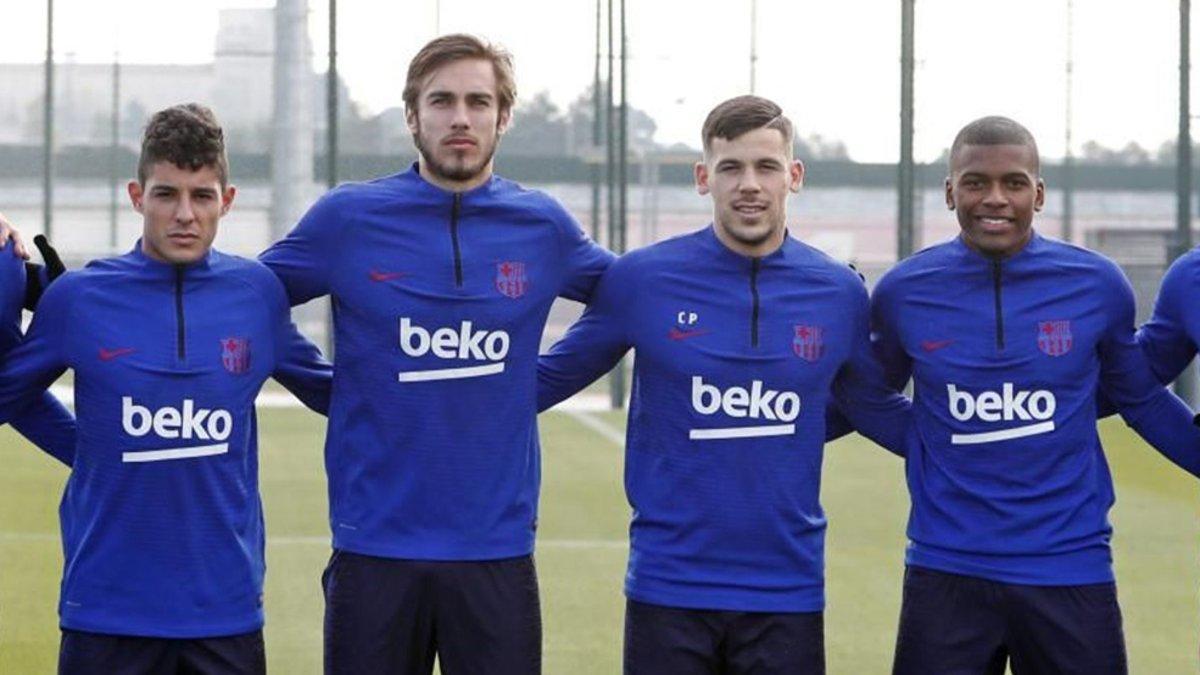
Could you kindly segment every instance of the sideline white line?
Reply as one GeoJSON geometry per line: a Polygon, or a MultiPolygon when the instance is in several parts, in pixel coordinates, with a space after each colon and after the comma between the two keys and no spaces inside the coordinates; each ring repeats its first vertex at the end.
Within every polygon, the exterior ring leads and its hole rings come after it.
{"type": "Polygon", "coordinates": [[[620,448],[624,448],[625,440],[624,434],[605,422],[590,413],[584,411],[567,408],[560,411],[571,417],[616,445],[620,448]]]}
{"type": "MultiPolygon", "coordinates": [[[[585,539],[547,539],[537,541],[537,548],[547,549],[625,549],[628,545],[627,540],[585,539]]],[[[329,546],[331,542],[330,536],[269,536],[266,543],[270,546],[329,546]]],[[[0,532],[0,541],[59,541],[59,533],[32,532],[0,532]]]]}

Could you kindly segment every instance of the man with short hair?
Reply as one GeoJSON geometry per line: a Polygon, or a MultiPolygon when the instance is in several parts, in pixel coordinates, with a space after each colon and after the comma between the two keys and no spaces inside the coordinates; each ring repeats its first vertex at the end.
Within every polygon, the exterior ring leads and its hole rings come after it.
{"type": "Polygon", "coordinates": [[[219,221],[231,208],[236,189],[230,184],[222,130],[207,107],[189,103],[157,112],[146,127],[136,179],[127,186],[133,208],[143,216],[143,236],[129,254],[94,262],[55,281],[45,292],[25,341],[14,349],[0,371],[0,422],[46,388],[68,367],[74,371],[79,441],[60,509],[65,563],[59,608],[62,631],[60,674],[173,673],[254,674],[265,672],[262,634],[263,618],[264,532],[257,478],[257,445],[254,400],[267,377],[275,377],[318,413],[327,410],[332,369],[290,323],[286,296],[278,280],[263,265],[211,249],[219,221]]]}
{"type": "Polygon", "coordinates": [[[894,667],[895,673],[1003,673],[1007,662],[1015,673],[1123,673],[1127,670],[1122,627],[1112,567],[1108,513],[1114,499],[1112,482],[1096,429],[1096,398],[1098,389],[1117,405],[1126,421],[1154,447],[1194,475],[1200,475],[1200,436],[1185,405],[1158,385],[1134,339],[1134,296],[1120,268],[1099,254],[1036,234],[1032,222],[1045,197],[1036,143],[1026,128],[1005,117],[985,117],[963,127],[953,143],[945,192],[947,206],[957,214],[961,235],[902,260],[877,283],[872,302],[872,333],[890,382],[897,390],[914,378],[914,418],[921,442],[909,451],[905,470],[912,499],[904,590],[894,667]]]}
{"type": "Polygon", "coordinates": [[[713,199],[713,221],[709,227],[626,254],[607,271],[586,313],[539,363],[539,407],[544,409],[566,398],[606,372],[632,347],[636,352],[626,445],[626,489],[633,512],[630,558],[626,580],[625,669],[626,674],[779,673],[824,673],[824,536],[826,524],[819,497],[826,405],[832,401],[871,439],[902,454],[910,429],[908,402],[887,388],[869,350],[867,290],[853,270],[787,235],[786,200],[802,183],[804,166],[792,156],[793,126],[776,103],[756,96],[741,96],[721,103],[707,116],[702,133],[704,156],[694,169],[698,192],[713,199]]]}
{"type": "Polygon", "coordinates": [[[283,281],[293,305],[328,293],[333,303],[336,345],[334,391],[326,447],[334,551],[323,578],[326,601],[325,666],[328,673],[430,673],[436,656],[444,674],[540,672],[541,622],[533,554],[540,472],[535,393],[537,351],[550,306],[557,296],[585,302],[612,256],[592,242],[558,201],[493,175],[493,154],[510,120],[515,93],[509,53],[469,35],[446,35],[427,43],[411,61],[404,93],[408,125],[420,155],[417,164],[399,174],[336,188],[312,207],[292,232],[260,257],[283,281]]]}

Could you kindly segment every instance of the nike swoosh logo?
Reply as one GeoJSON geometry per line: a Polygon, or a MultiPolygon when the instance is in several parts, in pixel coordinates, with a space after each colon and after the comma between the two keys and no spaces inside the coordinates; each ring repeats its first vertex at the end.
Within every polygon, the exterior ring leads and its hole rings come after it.
{"type": "Polygon", "coordinates": [[[401,278],[408,275],[405,272],[382,272],[375,270],[370,270],[369,277],[373,282],[382,282],[401,278]]]}
{"type": "Polygon", "coordinates": [[[694,337],[697,337],[709,333],[710,331],[706,329],[700,329],[687,331],[683,331],[673,327],[670,330],[668,334],[669,339],[679,341],[694,337]]]}
{"type": "Polygon", "coordinates": [[[935,341],[929,340],[925,340],[920,343],[922,349],[927,352],[931,352],[936,351],[948,346],[954,342],[953,338],[948,340],[941,340],[935,341]]]}
{"type": "Polygon", "coordinates": [[[127,355],[136,351],[132,348],[121,348],[110,350],[103,348],[99,348],[99,358],[103,361],[110,361],[121,356],[127,355]]]}

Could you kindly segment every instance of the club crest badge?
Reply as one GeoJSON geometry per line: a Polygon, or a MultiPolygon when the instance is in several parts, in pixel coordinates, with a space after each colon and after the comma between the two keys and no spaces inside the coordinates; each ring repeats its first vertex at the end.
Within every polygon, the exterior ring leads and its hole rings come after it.
{"type": "Polygon", "coordinates": [[[1062,356],[1070,351],[1073,345],[1073,339],[1069,320],[1039,321],[1038,328],[1037,344],[1040,351],[1052,357],[1062,356]]]}
{"type": "Polygon", "coordinates": [[[250,366],[250,350],[248,338],[231,337],[221,339],[221,362],[226,371],[235,375],[239,375],[248,371],[250,366]]]}
{"type": "Polygon", "coordinates": [[[524,295],[528,288],[528,281],[524,262],[516,261],[504,261],[497,264],[497,271],[495,281],[496,289],[504,296],[515,299],[524,295]]]}
{"type": "Polygon", "coordinates": [[[823,328],[819,326],[807,325],[795,325],[792,349],[796,356],[808,362],[814,362],[820,359],[824,351],[823,328]]]}

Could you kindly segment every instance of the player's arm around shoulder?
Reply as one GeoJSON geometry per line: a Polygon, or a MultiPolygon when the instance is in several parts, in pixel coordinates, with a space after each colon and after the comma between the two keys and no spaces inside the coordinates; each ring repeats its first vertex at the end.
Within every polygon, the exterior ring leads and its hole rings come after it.
{"type": "Polygon", "coordinates": [[[604,271],[583,314],[551,348],[538,358],[538,411],[543,411],[570,397],[613,368],[633,344],[628,325],[637,310],[634,296],[638,283],[633,256],[627,254],[604,271]]]}
{"type": "Polygon", "coordinates": [[[1104,395],[1116,405],[1122,417],[1143,439],[1171,461],[1193,475],[1200,477],[1200,429],[1194,425],[1192,412],[1185,403],[1163,386],[1153,374],[1145,354],[1134,339],[1135,300],[1131,284],[1114,262],[1103,259],[1103,264],[1097,268],[1098,287],[1107,308],[1107,325],[1098,347],[1100,362],[1100,387],[1104,395]]]}
{"type": "Polygon", "coordinates": [[[1150,365],[1159,381],[1165,384],[1174,381],[1195,357],[1200,336],[1200,312],[1195,305],[1195,297],[1200,288],[1200,249],[1193,249],[1179,258],[1170,266],[1162,280],[1151,317],[1137,332],[1137,341],[1149,359],[1150,365]]]}
{"type": "Polygon", "coordinates": [[[43,296],[28,333],[14,348],[5,355],[0,366],[0,423],[7,423],[20,416],[72,363],[69,343],[78,332],[79,322],[73,315],[76,299],[84,290],[79,282],[80,273],[68,273],[49,287],[43,296]]]}
{"type": "Polygon", "coordinates": [[[275,351],[272,377],[300,400],[307,408],[327,416],[332,387],[332,366],[323,356],[318,347],[302,335],[292,320],[287,297],[283,284],[270,270],[260,263],[248,260],[247,273],[248,280],[262,296],[264,309],[270,313],[269,319],[275,351]]]}
{"type": "Polygon", "coordinates": [[[870,339],[870,301],[864,283],[855,275],[854,279],[844,282],[846,312],[851,322],[851,347],[847,360],[841,367],[833,384],[833,397],[839,412],[847,418],[856,430],[891,452],[901,456],[906,455],[911,432],[911,403],[887,383],[883,369],[872,349],[870,339]]]}
{"type": "Polygon", "coordinates": [[[353,216],[354,209],[359,207],[354,187],[350,184],[333,189],[313,204],[293,229],[283,238],[261,253],[258,259],[275,273],[284,286],[290,304],[294,306],[330,293],[333,273],[339,261],[348,227],[347,223],[353,216]]]}
{"type": "Polygon", "coordinates": [[[555,225],[558,238],[558,253],[563,265],[563,281],[558,296],[581,302],[590,302],[601,277],[616,259],[616,255],[601,246],[589,237],[580,224],[561,203],[548,195],[544,195],[539,208],[555,225]]]}

